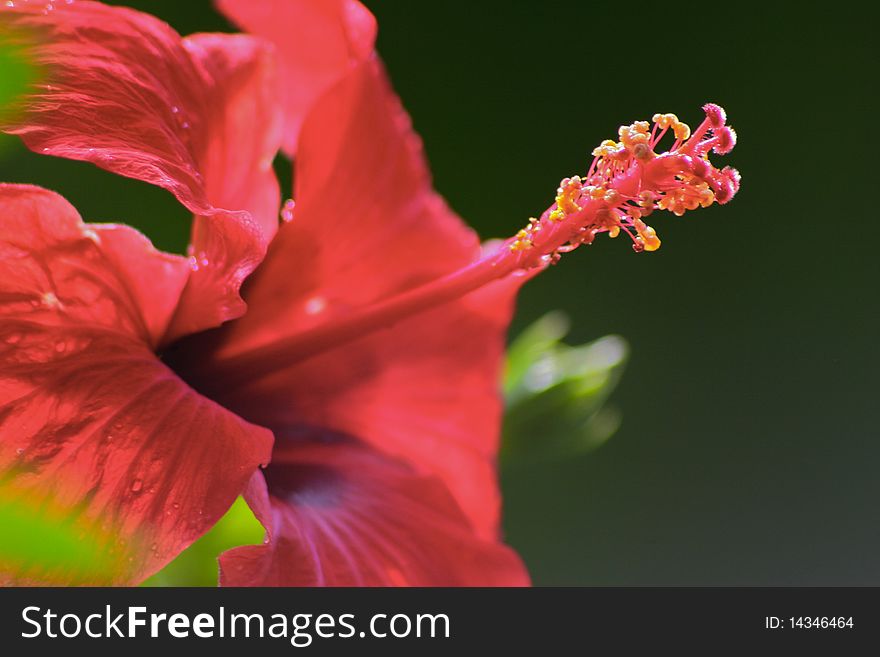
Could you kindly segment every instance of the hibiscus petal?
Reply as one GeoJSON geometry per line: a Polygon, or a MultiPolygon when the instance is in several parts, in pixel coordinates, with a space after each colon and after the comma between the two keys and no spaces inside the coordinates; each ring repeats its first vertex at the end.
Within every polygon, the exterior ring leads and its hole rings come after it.
{"type": "Polygon", "coordinates": [[[247,423],[186,386],[151,351],[163,333],[189,273],[186,259],[156,252],[145,238],[129,227],[84,224],[69,203],[51,192],[28,186],[0,184],[0,484],[60,509],[119,540],[107,553],[124,564],[124,570],[107,569],[99,580],[68,572],[15,571],[14,564],[0,564],[0,583],[38,580],[59,583],[133,583],[154,572],[207,529],[225,512],[256,468],[270,457],[272,434],[247,423]]]}
{"type": "Polygon", "coordinates": [[[256,473],[244,495],[268,531],[265,545],[237,547],[221,556],[221,586],[526,586],[530,579],[516,554],[499,543],[478,538],[442,484],[434,479],[417,475],[404,465],[358,445],[340,443],[287,448],[276,452],[275,461],[264,474],[256,473]]]}
{"type": "MultiPolygon", "coordinates": [[[[264,263],[244,287],[249,313],[220,332],[217,356],[229,356],[329,324],[357,309],[455,270],[478,257],[479,242],[433,190],[418,139],[376,60],[355,70],[317,102],[304,127],[297,166],[295,218],[281,227],[264,263]]],[[[523,279],[509,279],[364,339],[346,344],[237,390],[224,389],[221,381],[210,394],[249,419],[282,432],[304,426],[322,426],[356,435],[425,471],[441,477],[484,538],[497,535],[499,506],[495,468],[501,409],[498,387],[505,335],[512,311],[512,299],[523,279]]]]}
{"type": "Polygon", "coordinates": [[[289,156],[295,155],[301,126],[313,102],[349,69],[369,56],[373,49],[377,28],[375,19],[365,7],[355,0],[216,0],[217,7],[246,31],[263,37],[275,44],[279,52],[281,89],[285,112],[284,149],[289,156]]]}
{"type": "Polygon", "coordinates": [[[170,191],[199,217],[221,217],[215,221],[196,218],[222,234],[210,239],[200,239],[208,230],[194,229],[193,253],[205,253],[207,261],[227,264],[226,268],[202,267],[193,274],[193,288],[220,302],[216,309],[203,301],[194,309],[188,303],[195,293],[187,293],[172,338],[182,331],[211,327],[244,311],[238,295],[242,268],[253,269],[278,226],[279,190],[271,165],[282,135],[272,55],[260,41],[241,35],[195,35],[184,40],[165,23],[140,12],[88,2],[58,5],[46,12],[46,3],[15,3],[14,7],[0,7],[4,23],[30,45],[33,58],[46,70],[46,83],[24,100],[24,116],[4,131],[16,134],[35,152],[91,162],[109,171],[155,184],[170,191]],[[209,249],[232,242],[236,246],[213,254],[209,249]]]}

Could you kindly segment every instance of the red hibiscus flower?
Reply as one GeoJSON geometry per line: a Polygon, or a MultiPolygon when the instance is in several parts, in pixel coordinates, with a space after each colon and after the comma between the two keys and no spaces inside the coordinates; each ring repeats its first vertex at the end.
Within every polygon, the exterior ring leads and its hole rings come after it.
{"type": "MultiPolygon", "coordinates": [[[[166,188],[195,214],[189,258],[159,253],[138,232],[124,226],[84,224],[71,206],[52,192],[21,185],[0,185],[0,476],[24,495],[49,498],[115,535],[113,550],[125,568],[111,573],[113,583],[136,583],[160,568],[215,523],[241,493],[266,529],[265,544],[232,549],[221,557],[221,584],[234,585],[523,585],[529,579],[518,557],[498,540],[499,498],[495,470],[500,416],[499,371],[514,295],[527,276],[600,233],[629,233],[637,250],[654,250],[660,241],[643,219],[656,208],[677,212],[730,199],[740,182],[734,169],[714,169],[706,154],[730,150],[735,137],[719,107],[707,106],[707,118],[693,134],[671,114],[621,128],[620,142],[603,142],[586,177],[565,178],[550,209],[511,239],[487,251],[433,190],[418,140],[373,51],[375,21],[355,0],[221,1],[219,6],[255,35],[179,35],[149,15],[92,2],[23,3],[0,8],[4,27],[46,71],[46,80],[25,99],[22,117],[6,127],[37,152],[81,160],[166,188]],[[271,162],[279,148],[295,160],[294,198],[282,208],[271,162]],[[668,128],[677,138],[666,154],[653,150],[668,128]]],[[[0,581],[88,581],[64,572],[6,571],[0,581]]]]}

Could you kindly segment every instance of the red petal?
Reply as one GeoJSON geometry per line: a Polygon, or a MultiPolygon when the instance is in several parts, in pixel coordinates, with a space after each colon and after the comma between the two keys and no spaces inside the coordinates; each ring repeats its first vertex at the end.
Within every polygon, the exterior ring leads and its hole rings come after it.
{"type": "Polygon", "coordinates": [[[258,465],[269,458],[272,439],[270,433],[247,423],[186,386],[150,350],[163,332],[188,274],[186,259],[159,253],[138,232],[126,227],[83,224],[73,208],[57,195],[29,186],[0,185],[0,480],[5,485],[68,510],[119,540],[107,558],[125,556],[120,569],[108,568],[98,580],[73,573],[9,572],[9,564],[0,564],[0,582],[41,579],[57,583],[133,583],[158,569],[223,515],[258,465]]]}
{"type": "Polygon", "coordinates": [[[403,465],[361,446],[338,444],[283,449],[265,474],[256,473],[244,495],[267,530],[267,544],[237,548],[221,556],[221,585],[233,586],[526,586],[530,580],[519,558],[507,546],[477,538],[445,488],[436,480],[416,475],[403,465]]]}
{"type": "MultiPolygon", "coordinates": [[[[282,226],[265,262],[246,285],[247,315],[222,329],[220,354],[232,355],[253,346],[267,344],[345,316],[348,312],[461,267],[477,257],[478,240],[433,192],[418,139],[376,62],[368,62],[320,99],[305,124],[297,168],[297,204],[294,221],[282,226]]],[[[282,433],[310,424],[356,435],[427,472],[440,475],[483,538],[497,535],[499,504],[495,467],[501,408],[498,388],[505,335],[519,279],[510,279],[367,338],[334,349],[238,391],[218,389],[215,397],[250,419],[282,433]]]]}
{"type": "Polygon", "coordinates": [[[46,3],[23,4],[17,1],[14,8],[0,7],[5,23],[23,34],[32,33],[34,59],[46,67],[48,83],[26,99],[24,119],[5,130],[17,134],[36,152],[92,162],[109,171],[155,184],[169,190],[196,215],[224,217],[213,224],[224,234],[200,244],[200,230],[195,230],[194,251],[205,252],[215,243],[235,242],[237,247],[218,254],[208,253],[208,260],[227,263],[229,268],[205,267],[194,274],[193,287],[216,289],[209,297],[222,297],[221,308],[185,309],[190,316],[175,324],[193,325],[192,317],[202,316],[198,328],[210,327],[243,311],[237,289],[243,260],[250,268],[259,261],[278,224],[279,191],[271,165],[280,142],[281,130],[272,60],[261,42],[242,35],[195,35],[184,40],[166,24],[140,12],[88,2],[54,5],[53,11],[45,11],[46,3]]]}
{"type": "Polygon", "coordinates": [[[268,39],[277,47],[280,61],[281,86],[285,114],[284,149],[291,157],[295,154],[301,126],[313,102],[350,68],[368,57],[373,49],[377,30],[375,18],[362,4],[353,0],[216,0],[217,7],[246,31],[268,39]]]}

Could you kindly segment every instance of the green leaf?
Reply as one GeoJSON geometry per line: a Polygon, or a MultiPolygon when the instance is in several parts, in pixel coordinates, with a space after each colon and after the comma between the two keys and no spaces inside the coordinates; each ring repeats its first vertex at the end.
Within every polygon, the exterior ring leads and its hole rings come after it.
{"type": "Polygon", "coordinates": [[[80,509],[69,507],[51,497],[35,498],[31,492],[17,490],[7,483],[0,481],[0,571],[0,577],[9,577],[19,582],[38,581],[42,583],[65,582],[111,583],[125,576],[127,561],[125,547],[118,543],[112,527],[103,527],[83,517],[80,509]]]}
{"type": "Polygon", "coordinates": [[[560,458],[596,448],[613,435],[621,422],[618,410],[605,406],[607,399],[618,383],[627,357],[628,346],[620,336],[607,336],[587,344],[574,347],[560,342],[568,330],[568,322],[563,314],[556,312],[542,318],[526,329],[510,346],[505,384],[506,413],[504,420],[502,458],[508,464],[560,458]]]}
{"type": "MultiPolygon", "coordinates": [[[[14,119],[17,109],[17,101],[43,77],[40,67],[30,60],[26,52],[29,39],[21,34],[5,31],[0,25],[0,122],[7,122],[14,119]]],[[[0,152],[6,147],[12,138],[0,134],[0,152]]]]}
{"type": "Polygon", "coordinates": [[[234,547],[263,542],[264,528],[256,519],[243,498],[239,498],[216,525],[162,570],[141,585],[150,587],[173,586],[216,586],[218,582],[218,556],[223,552],[234,547]]]}

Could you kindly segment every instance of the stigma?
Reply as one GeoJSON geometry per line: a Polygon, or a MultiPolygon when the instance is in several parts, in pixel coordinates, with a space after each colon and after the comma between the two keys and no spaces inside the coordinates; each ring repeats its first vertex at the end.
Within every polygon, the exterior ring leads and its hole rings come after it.
{"type": "Polygon", "coordinates": [[[710,152],[720,155],[729,154],[736,142],[736,133],[727,123],[726,113],[718,105],[708,104],[703,107],[705,118],[694,131],[674,114],[654,114],[651,122],[639,121],[619,127],[617,140],[607,139],[592,151],[593,160],[584,176],[577,175],[561,180],[553,204],[539,217],[530,219],[529,224],[508,241],[509,252],[520,268],[527,269],[555,262],[561,254],[594,241],[597,235],[605,233],[612,238],[625,234],[636,252],[655,251],[662,245],[656,231],[645,220],[656,211],[666,211],[679,216],[696,209],[729,202],[740,188],[740,174],[732,167],[717,168],[709,159],[710,152]],[[673,140],[666,150],[660,152],[660,141],[673,140]]]}

